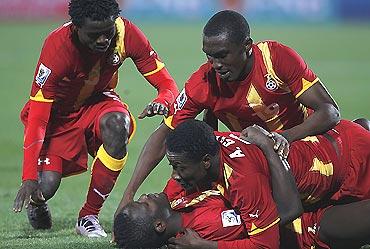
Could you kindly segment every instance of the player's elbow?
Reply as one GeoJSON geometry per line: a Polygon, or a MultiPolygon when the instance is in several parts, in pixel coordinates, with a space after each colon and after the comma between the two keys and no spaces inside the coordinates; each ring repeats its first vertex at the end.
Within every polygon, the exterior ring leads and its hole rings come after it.
{"type": "Polygon", "coordinates": [[[326,123],[327,129],[328,130],[332,128],[339,123],[339,122],[341,118],[340,112],[338,107],[331,103],[326,103],[322,104],[320,109],[321,109],[323,113],[322,117],[325,117],[323,121],[326,123]]]}
{"type": "Polygon", "coordinates": [[[302,206],[301,202],[298,203],[292,203],[288,209],[287,207],[285,212],[279,212],[280,216],[280,226],[284,226],[292,222],[303,214],[304,211],[302,206]]]}

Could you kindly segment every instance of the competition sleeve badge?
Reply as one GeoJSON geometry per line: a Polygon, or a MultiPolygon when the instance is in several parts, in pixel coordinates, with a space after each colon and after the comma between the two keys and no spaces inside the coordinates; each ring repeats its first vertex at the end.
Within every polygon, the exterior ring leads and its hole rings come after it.
{"type": "Polygon", "coordinates": [[[240,225],[241,224],[241,220],[240,215],[235,212],[235,210],[226,210],[221,213],[221,215],[222,223],[223,227],[227,227],[240,225]]]}
{"type": "Polygon", "coordinates": [[[42,88],[51,73],[51,69],[50,69],[43,64],[41,63],[39,66],[37,75],[36,76],[35,81],[37,85],[41,88],[42,88]]]}
{"type": "Polygon", "coordinates": [[[176,99],[175,104],[174,102],[175,115],[177,111],[182,109],[184,106],[188,98],[187,97],[186,92],[185,94],[185,89],[183,89],[176,99]]]}

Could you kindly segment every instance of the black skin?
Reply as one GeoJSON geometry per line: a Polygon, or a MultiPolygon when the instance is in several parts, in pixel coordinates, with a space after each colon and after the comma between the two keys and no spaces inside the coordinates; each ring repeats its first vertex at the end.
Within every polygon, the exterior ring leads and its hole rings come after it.
{"type": "MultiPolygon", "coordinates": [[[[282,132],[280,137],[276,133],[274,147],[280,156],[286,158],[289,152],[289,144],[294,141],[310,135],[316,135],[324,132],[335,126],[340,121],[340,116],[338,106],[321,83],[316,83],[302,94],[297,100],[305,106],[315,111],[301,124],[282,132]]],[[[248,55],[253,41],[248,37],[242,42],[238,44],[228,41],[227,35],[222,34],[220,35],[211,37],[203,36],[203,50],[206,54],[214,69],[218,72],[225,82],[245,79],[251,71],[253,64],[253,55],[248,55]]],[[[120,210],[124,205],[131,201],[142,182],[163,158],[165,153],[164,146],[163,148],[166,135],[170,130],[165,124],[161,124],[159,128],[150,136],[143,148],[137,162],[133,176],[131,178],[116,212],[120,210]]]]}
{"type": "MultiPolygon", "coordinates": [[[[285,167],[277,154],[273,151],[273,141],[264,134],[264,130],[257,126],[246,128],[242,138],[257,145],[263,152],[268,162],[271,173],[273,196],[277,204],[281,221],[280,224],[285,225],[301,215],[303,210],[299,195],[294,178],[291,174],[288,168],[285,167]]],[[[213,156],[206,154],[199,163],[188,158],[186,154],[182,153],[174,153],[167,150],[166,155],[173,169],[171,177],[178,182],[185,188],[202,188],[207,183],[215,182],[219,177],[219,153],[213,156]]],[[[194,231],[188,230],[185,235],[178,238],[171,238],[169,241],[169,248],[217,248],[217,243],[200,238],[194,231]]]]}
{"type": "MultiPolygon", "coordinates": [[[[108,49],[116,35],[115,18],[112,17],[102,21],[96,21],[86,18],[82,26],[78,27],[74,25],[73,27],[77,34],[80,43],[87,48],[93,53],[100,53],[103,55],[108,49]]],[[[27,180],[23,182],[16,196],[13,207],[13,212],[21,212],[24,204],[27,209],[29,204],[31,195],[34,202],[43,202],[49,199],[54,195],[60,184],[61,176],[58,172],[44,171],[39,177],[39,181],[31,180],[27,180]]],[[[101,121],[100,125],[103,132],[102,137],[104,147],[109,154],[115,158],[122,158],[126,153],[126,148],[130,119],[126,114],[120,113],[109,113],[101,119],[106,121],[101,121]]],[[[156,102],[152,102],[147,105],[139,116],[140,119],[157,115],[167,115],[168,109],[165,105],[156,102]]]]}
{"type": "MultiPolygon", "coordinates": [[[[113,157],[119,159],[123,158],[127,151],[127,146],[130,123],[130,118],[127,114],[119,112],[111,112],[104,115],[103,116],[100,121],[101,138],[103,142],[103,145],[108,154],[113,157]]],[[[27,180],[22,183],[14,202],[13,211],[18,212],[22,212],[23,204],[27,208],[32,197],[33,203],[40,204],[48,200],[54,196],[60,184],[62,176],[60,173],[52,171],[44,171],[39,173],[39,181],[27,180]]]]}

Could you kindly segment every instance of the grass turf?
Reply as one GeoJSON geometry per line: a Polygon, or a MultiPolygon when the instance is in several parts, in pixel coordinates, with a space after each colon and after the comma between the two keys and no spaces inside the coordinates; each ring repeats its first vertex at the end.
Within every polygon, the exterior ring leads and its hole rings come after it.
{"type": "MultiPolygon", "coordinates": [[[[77,214],[84,201],[89,181],[89,172],[64,179],[55,197],[48,202],[52,212],[54,227],[48,232],[33,231],[27,221],[25,213],[13,214],[11,210],[13,200],[20,184],[22,153],[23,128],[18,118],[21,109],[28,96],[34,70],[44,38],[51,30],[59,25],[56,21],[46,23],[0,23],[1,42],[0,51],[0,72],[3,89],[0,93],[1,122],[0,135],[0,248],[105,248],[109,248],[109,239],[88,240],[75,235],[74,228],[77,214]]],[[[370,85],[368,81],[370,77],[370,53],[368,49],[370,42],[370,25],[338,25],[298,26],[280,25],[272,26],[252,24],[252,35],[254,40],[273,39],[285,43],[298,51],[320,77],[340,106],[343,118],[350,119],[357,117],[370,117],[369,102],[370,85]]],[[[205,58],[201,51],[201,36],[202,24],[198,23],[188,24],[143,23],[138,24],[146,34],[176,80],[180,88],[192,72],[198,68],[205,58]]],[[[111,232],[112,216],[131,175],[141,148],[147,138],[162,119],[158,117],[139,121],[136,136],[129,146],[129,160],[114,189],[102,210],[100,219],[107,232],[111,232]]],[[[128,103],[133,114],[137,116],[149,101],[155,97],[155,91],[137,72],[132,62],[127,60],[121,69],[118,90],[124,101],[128,103]]],[[[170,169],[165,160],[155,170],[140,189],[138,193],[160,191],[170,175],[170,169]]]]}

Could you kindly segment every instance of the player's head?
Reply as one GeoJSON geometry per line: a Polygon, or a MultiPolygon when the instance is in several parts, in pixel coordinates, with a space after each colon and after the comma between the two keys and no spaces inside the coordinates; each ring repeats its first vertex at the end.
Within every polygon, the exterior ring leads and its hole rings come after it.
{"type": "Polygon", "coordinates": [[[186,189],[205,184],[213,177],[210,173],[215,164],[215,159],[218,158],[219,149],[219,145],[211,127],[204,122],[192,119],[184,122],[177,126],[175,130],[169,133],[166,138],[166,155],[173,169],[172,178],[177,181],[186,189]]]}
{"type": "Polygon", "coordinates": [[[71,20],[77,31],[78,37],[81,43],[89,48],[94,52],[106,52],[110,44],[116,33],[115,20],[119,15],[120,11],[118,4],[115,0],[70,0],[69,5],[69,13],[71,20]]]}
{"type": "Polygon", "coordinates": [[[245,78],[247,74],[247,63],[252,61],[248,60],[251,55],[252,40],[250,37],[250,31],[248,23],[242,15],[234,11],[229,10],[225,10],[217,13],[208,21],[203,30],[203,50],[215,70],[225,82],[241,80],[245,78]]]}
{"type": "MultiPolygon", "coordinates": [[[[166,244],[168,239],[173,236],[178,232],[170,228],[169,222],[174,222],[171,215],[175,212],[171,208],[166,196],[163,192],[159,194],[153,194],[143,195],[136,201],[130,203],[122,209],[120,213],[116,217],[114,221],[114,231],[116,242],[120,248],[158,248],[166,244]]],[[[181,227],[181,221],[180,223],[178,227],[181,227]]]]}

